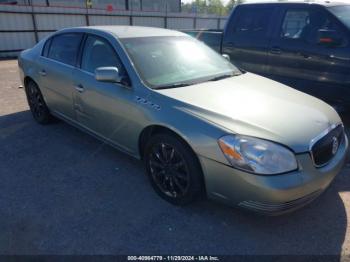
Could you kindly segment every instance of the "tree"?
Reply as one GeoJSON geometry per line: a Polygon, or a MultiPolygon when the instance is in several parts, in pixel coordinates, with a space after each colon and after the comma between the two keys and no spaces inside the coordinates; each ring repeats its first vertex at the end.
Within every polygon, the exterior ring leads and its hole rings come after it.
{"type": "Polygon", "coordinates": [[[244,0],[231,0],[226,4],[225,9],[226,15],[230,14],[230,13],[234,7],[235,5],[240,4],[246,1],[244,0]]]}
{"type": "Polygon", "coordinates": [[[187,4],[182,3],[182,11],[192,13],[206,13],[207,9],[207,1],[205,0],[196,0],[189,3],[185,3],[187,4]]]}
{"type": "Polygon", "coordinates": [[[207,9],[209,14],[215,14],[219,15],[223,14],[224,10],[224,6],[221,0],[208,0],[207,5],[208,3],[207,9]]]}
{"type": "Polygon", "coordinates": [[[197,13],[206,13],[207,8],[207,4],[206,0],[197,0],[191,4],[193,5],[193,6],[197,13]]]}
{"type": "Polygon", "coordinates": [[[233,8],[237,3],[237,1],[235,0],[231,0],[226,4],[225,8],[229,11],[233,9],[233,8]]]}

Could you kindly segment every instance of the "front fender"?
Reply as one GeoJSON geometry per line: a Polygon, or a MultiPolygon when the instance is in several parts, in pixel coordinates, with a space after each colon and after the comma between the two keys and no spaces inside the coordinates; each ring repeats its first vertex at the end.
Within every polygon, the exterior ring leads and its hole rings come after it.
{"type": "Polygon", "coordinates": [[[150,116],[150,124],[163,126],[173,131],[185,140],[193,150],[198,155],[224,163],[228,163],[217,143],[218,139],[229,132],[229,131],[212,123],[205,119],[192,113],[191,111],[186,109],[186,105],[174,99],[162,96],[159,100],[155,99],[160,106],[160,110],[151,110],[153,111],[150,116]]]}

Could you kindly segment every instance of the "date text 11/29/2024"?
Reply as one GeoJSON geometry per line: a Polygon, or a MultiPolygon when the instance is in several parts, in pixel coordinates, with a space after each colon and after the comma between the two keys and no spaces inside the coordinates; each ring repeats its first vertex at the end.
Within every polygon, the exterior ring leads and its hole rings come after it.
{"type": "Polygon", "coordinates": [[[165,256],[159,255],[161,256],[128,256],[127,259],[129,261],[220,261],[219,257],[215,256],[208,256],[204,255],[198,256],[165,256]]]}

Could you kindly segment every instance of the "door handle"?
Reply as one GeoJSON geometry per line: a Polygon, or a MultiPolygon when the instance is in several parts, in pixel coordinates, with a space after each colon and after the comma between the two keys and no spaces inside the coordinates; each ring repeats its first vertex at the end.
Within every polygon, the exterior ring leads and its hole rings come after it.
{"type": "Polygon", "coordinates": [[[45,70],[41,70],[40,72],[39,70],[39,74],[42,76],[46,76],[47,74],[45,70]]]}
{"type": "Polygon", "coordinates": [[[74,88],[80,93],[84,92],[84,88],[80,83],[79,85],[75,85],[74,88]]]}
{"type": "Polygon", "coordinates": [[[278,55],[282,53],[282,50],[278,47],[273,47],[270,49],[270,53],[272,54],[274,54],[278,55]]]}

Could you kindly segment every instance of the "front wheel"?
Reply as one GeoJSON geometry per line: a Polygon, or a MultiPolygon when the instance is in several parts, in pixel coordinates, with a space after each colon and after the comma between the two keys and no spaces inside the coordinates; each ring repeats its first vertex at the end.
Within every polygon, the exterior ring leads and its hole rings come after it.
{"type": "Polygon", "coordinates": [[[25,86],[25,90],[27,98],[28,103],[34,119],[40,124],[48,124],[52,119],[52,117],[46,104],[44,100],[40,90],[36,83],[32,81],[31,81],[25,86]]]}
{"type": "Polygon", "coordinates": [[[197,199],[200,196],[204,189],[202,175],[202,171],[197,158],[187,144],[174,136],[167,134],[158,134],[150,138],[145,149],[144,160],[149,178],[154,189],[162,198],[175,205],[185,205],[190,203],[197,199]]]}

